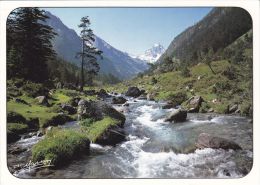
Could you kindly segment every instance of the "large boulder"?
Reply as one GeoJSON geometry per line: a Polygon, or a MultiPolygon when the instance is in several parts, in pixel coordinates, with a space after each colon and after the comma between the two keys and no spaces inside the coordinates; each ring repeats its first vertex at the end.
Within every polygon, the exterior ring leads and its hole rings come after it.
{"type": "Polygon", "coordinates": [[[8,112],[7,117],[7,122],[10,123],[25,123],[26,121],[26,120],[21,114],[14,112],[8,112]]]}
{"type": "Polygon", "coordinates": [[[235,113],[238,109],[239,108],[237,104],[233,104],[235,105],[228,106],[228,110],[229,108],[228,112],[231,113],[235,113]]]}
{"type": "Polygon", "coordinates": [[[96,120],[100,120],[104,118],[106,116],[110,116],[108,117],[114,118],[121,121],[122,124],[124,124],[125,120],[125,116],[119,112],[110,105],[103,101],[96,101],[98,102],[90,101],[81,101],[79,102],[78,113],[80,118],[92,118],[96,120]]]}
{"type": "Polygon", "coordinates": [[[110,127],[99,137],[98,137],[95,143],[103,145],[109,145],[114,146],[119,143],[126,140],[125,134],[123,129],[122,126],[115,125],[110,127]]]}
{"type": "Polygon", "coordinates": [[[174,110],[169,114],[165,120],[165,121],[170,122],[174,121],[174,123],[178,122],[182,122],[186,121],[187,115],[187,111],[183,109],[179,108],[181,109],[176,109],[174,110]]]}
{"type": "Polygon", "coordinates": [[[20,135],[12,131],[8,130],[7,131],[7,143],[11,143],[16,141],[20,139],[21,137],[22,136],[18,136],[20,135]]]}
{"type": "Polygon", "coordinates": [[[142,93],[143,92],[138,89],[140,88],[134,87],[129,87],[126,93],[124,94],[127,96],[134,97],[135,98],[141,95],[142,93]]]}
{"type": "Polygon", "coordinates": [[[201,133],[198,137],[196,144],[196,147],[201,149],[205,148],[222,149],[229,149],[238,150],[242,148],[236,143],[232,141],[228,140],[224,138],[212,136],[209,134],[205,133],[201,133]]]}
{"type": "Polygon", "coordinates": [[[70,116],[63,114],[59,114],[57,115],[56,115],[52,117],[45,121],[42,125],[43,128],[46,128],[50,126],[56,126],[65,124],[67,122],[73,121],[73,120],[70,116]]]}
{"type": "Polygon", "coordinates": [[[68,114],[72,115],[76,113],[77,113],[77,109],[72,106],[68,104],[61,104],[61,109],[67,112],[68,112],[68,114]]]}
{"type": "Polygon", "coordinates": [[[112,104],[124,104],[127,100],[125,98],[121,97],[113,97],[112,102],[112,104]]]}
{"type": "Polygon", "coordinates": [[[35,98],[37,100],[38,104],[42,105],[49,106],[49,104],[48,100],[46,96],[39,96],[35,98]]]}
{"type": "Polygon", "coordinates": [[[104,89],[99,89],[101,90],[97,93],[98,97],[102,98],[106,98],[110,96],[104,89]]]}
{"type": "Polygon", "coordinates": [[[68,104],[74,107],[77,107],[79,102],[81,99],[80,97],[75,97],[71,98],[68,102],[68,104]]]}
{"type": "Polygon", "coordinates": [[[203,98],[200,96],[194,96],[192,97],[187,101],[188,109],[189,107],[188,112],[193,113],[198,113],[201,105],[202,103],[203,102],[204,102],[203,98]]]}

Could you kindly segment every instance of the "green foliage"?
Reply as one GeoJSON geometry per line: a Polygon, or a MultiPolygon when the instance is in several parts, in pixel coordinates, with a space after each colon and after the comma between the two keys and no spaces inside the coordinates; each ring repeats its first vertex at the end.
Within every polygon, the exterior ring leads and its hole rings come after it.
{"type": "Polygon", "coordinates": [[[95,120],[91,118],[86,118],[88,119],[85,119],[81,121],[80,120],[80,125],[83,127],[88,127],[92,125],[95,121],[95,120]]]}
{"type": "Polygon", "coordinates": [[[86,136],[85,134],[72,130],[67,129],[65,130],[58,129],[54,129],[50,131],[49,131],[43,140],[42,140],[32,147],[32,160],[35,162],[43,160],[51,160],[51,164],[55,166],[56,167],[68,164],[69,161],[76,157],[80,156],[80,155],[88,153],[89,149],[89,141],[86,136]]]}
{"type": "Polygon", "coordinates": [[[167,100],[170,100],[175,106],[180,105],[186,100],[187,100],[187,94],[185,92],[179,91],[181,92],[171,93],[168,95],[167,100]]]}
{"type": "Polygon", "coordinates": [[[80,35],[82,40],[82,51],[77,54],[77,56],[81,58],[81,84],[80,82],[81,91],[83,91],[83,88],[85,83],[84,70],[87,72],[87,81],[86,81],[88,85],[93,85],[93,79],[98,73],[100,69],[99,65],[97,62],[97,57],[101,57],[102,51],[99,50],[93,46],[93,44],[95,40],[95,36],[92,29],[90,29],[90,21],[88,16],[86,16],[81,18],[80,23],[78,27],[81,29],[80,35]]]}
{"type": "Polygon", "coordinates": [[[121,82],[121,80],[117,78],[117,77],[112,74],[108,73],[110,74],[100,74],[94,79],[103,83],[101,84],[103,85],[116,84],[120,82],[121,82]]]}
{"type": "Polygon", "coordinates": [[[98,137],[103,134],[105,130],[111,126],[112,126],[116,125],[120,123],[120,121],[107,116],[108,117],[103,117],[105,118],[99,121],[94,122],[90,122],[94,120],[87,120],[85,123],[84,120],[81,124],[84,131],[85,130],[86,133],[88,138],[91,140],[89,141],[95,142],[98,137]]]}
{"type": "Polygon", "coordinates": [[[38,8],[17,8],[8,16],[7,27],[7,51],[8,55],[7,60],[8,67],[11,67],[8,70],[8,78],[15,77],[22,77],[28,80],[36,82],[43,82],[48,79],[48,73],[47,68],[46,61],[51,58],[56,54],[52,48],[52,44],[51,40],[54,38],[55,34],[52,29],[52,28],[41,23],[49,18],[45,15],[45,11],[38,8]]]}

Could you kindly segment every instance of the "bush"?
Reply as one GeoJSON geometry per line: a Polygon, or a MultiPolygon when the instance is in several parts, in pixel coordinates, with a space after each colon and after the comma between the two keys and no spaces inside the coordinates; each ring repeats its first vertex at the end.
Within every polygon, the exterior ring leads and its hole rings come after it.
{"type": "Polygon", "coordinates": [[[56,167],[62,166],[67,164],[73,159],[83,154],[87,154],[89,151],[90,143],[86,136],[83,133],[72,130],[53,129],[52,131],[48,132],[44,139],[39,142],[35,145],[33,146],[32,151],[32,160],[35,162],[43,160],[51,160],[51,164],[55,166],[56,167]]]}
{"type": "Polygon", "coordinates": [[[88,118],[86,119],[85,119],[81,121],[80,120],[80,125],[84,127],[88,127],[92,125],[95,121],[94,119],[88,118]]]}
{"type": "Polygon", "coordinates": [[[181,68],[181,76],[186,77],[190,77],[191,75],[190,76],[190,71],[187,66],[185,66],[181,68]]]}
{"type": "Polygon", "coordinates": [[[243,116],[247,116],[252,117],[253,115],[253,111],[252,104],[248,102],[245,102],[240,105],[241,115],[243,116]]]}
{"type": "Polygon", "coordinates": [[[28,81],[27,82],[27,83],[23,85],[22,90],[26,92],[25,93],[29,96],[34,98],[38,96],[48,96],[49,91],[50,90],[46,88],[43,84],[35,83],[28,81]]]}
{"type": "Polygon", "coordinates": [[[184,92],[179,92],[175,93],[170,93],[167,98],[167,100],[171,101],[171,103],[175,106],[182,104],[183,102],[187,100],[187,94],[184,92]]]}

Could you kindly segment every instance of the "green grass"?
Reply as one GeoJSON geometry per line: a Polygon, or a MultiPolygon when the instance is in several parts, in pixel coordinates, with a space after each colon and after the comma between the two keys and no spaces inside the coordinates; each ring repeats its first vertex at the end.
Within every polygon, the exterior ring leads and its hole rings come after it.
{"type": "MultiPolygon", "coordinates": [[[[190,67],[190,77],[183,77],[180,71],[176,71],[158,74],[154,74],[149,76],[145,75],[142,77],[135,78],[132,80],[123,82],[107,88],[111,91],[120,92],[125,92],[129,86],[136,86],[142,89],[145,89],[147,93],[155,94],[155,100],[172,100],[175,94],[182,93],[187,95],[187,99],[195,95],[200,95],[207,103],[207,108],[210,107],[214,109],[218,113],[225,113],[228,105],[238,102],[245,111],[248,109],[248,105],[243,105],[242,103],[244,100],[240,94],[247,93],[247,96],[250,96],[250,82],[243,77],[237,76],[237,79],[233,80],[229,80],[227,77],[222,74],[222,72],[229,68],[232,65],[226,60],[221,60],[212,62],[212,67],[216,74],[216,75],[212,73],[209,67],[205,63],[200,63],[194,66],[190,67]],[[219,100],[222,103],[211,103],[215,99],[219,100]],[[152,83],[153,79],[158,80],[153,86],[152,83]],[[218,91],[214,92],[214,87],[216,86],[218,91]],[[191,86],[188,88],[186,87],[191,86]]],[[[248,74],[239,66],[235,66],[238,73],[241,74],[248,74]]],[[[247,100],[249,103],[253,100],[250,98],[247,100]]],[[[245,52],[250,54],[250,49],[245,52]]]]}
{"type": "Polygon", "coordinates": [[[106,129],[110,127],[110,126],[117,125],[120,121],[117,120],[110,117],[105,117],[105,118],[99,121],[94,122],[90,121],[85,121],[81,122],[83,129],[86,133],[87,137],[93,142],[95,142],[98,137],[104,133],[106,129]]]}
{"type": "Polygon", "coordinates": [[[55,129],[49,132],[48,132],[44,139],[33,146],[32,151],[32,160],[35,162],[43,160],[51,160],[51,164],[57,166],[62,166],[67,164],[74,158],[79,156],[83,154],[87,154],[89,150],[89,141],[85,134],[72,130],[69,129],[65,130],[59,129],[55,129]]]}

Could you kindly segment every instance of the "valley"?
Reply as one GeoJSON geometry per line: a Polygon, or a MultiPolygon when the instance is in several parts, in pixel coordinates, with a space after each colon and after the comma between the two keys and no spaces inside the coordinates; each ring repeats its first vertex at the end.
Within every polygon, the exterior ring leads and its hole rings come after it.
{"type": "MultiPolygon", "coordinates": [[[[52,46],[57,55],[48,59],[45,64],[38,67],[33,63],[26,63],[28,58],[34,61],[42,61],[33,57],[29,48],[34,48],[25,44],[22,51],[13,39],[22,40],[20,35],[16,35],[16,30],[9,30],[9,49],[7,64],[7,126],[8,166],[10,173],[19,178],[240,178],[246,176],[251,170],[253,163],[253,49],[252,43],[253,37],[251,18],[244,10],[237,8],[213,8],[202,20],[177,35],[166,50],[161,44],[156,44],[139,56],[120,51],[92,33],[90,29],[82,31],[80,36],[73,30],[64,25],[60,19],[49,12],[44,12],[43,16],[49,17],[43,24],[45,29],[52,29],[56,33],[45,46],[52,46]],[[82,39],[87,31],[93,38],[81,45],[82,39]],[[79,58],[75,58],[76,53],[82,50],[79,58]],[[84,56],[90,60],[84,64],[84,56]],[[27,57],[25,52],[30,51],[27,57]]],[[[88,18],[81,19],[83,27],[88,23],[88,18]]],[[[31,12],[25,8],[17,16],[31,12]]],[[[40,48],[35,54],[41,56],[40,48]]],[[[37,8],[32,11],[38,12],[37,8]]],[[[10,24],[14,24],[11,19],[10,24]]]]}

